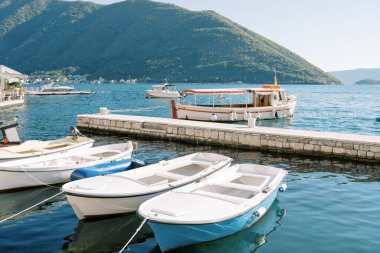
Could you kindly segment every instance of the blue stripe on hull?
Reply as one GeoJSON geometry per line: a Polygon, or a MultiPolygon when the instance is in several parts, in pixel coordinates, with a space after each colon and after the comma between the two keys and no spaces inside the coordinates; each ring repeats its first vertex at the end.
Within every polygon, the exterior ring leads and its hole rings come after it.
{"type": "Polygon", "coordinates": [[[163,252],[169,251],[191,245],[214,240],[234,234],[250,226],[259,220],[254,214],[260,207],[265,207],[267,211],[270,208],[277,196],[277,190],[271,196],[264,201],[257,207],[244,214],[228,220],[216,223],[205,224],[185,225],[166,224],[162,223],[148,222],[153,230],[160,247],[163,252]]]}

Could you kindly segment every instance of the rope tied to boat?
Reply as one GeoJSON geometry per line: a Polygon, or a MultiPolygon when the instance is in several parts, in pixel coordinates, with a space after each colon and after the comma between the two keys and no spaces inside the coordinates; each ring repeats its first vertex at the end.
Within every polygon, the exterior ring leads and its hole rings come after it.
{"type": "Polygon", "coordinates": [[[38,179],[32,175],[24,168],[23,167],[23,172],[24,172],[31,178],[42,185],[52,188],[58,188],[58,189],[61,187],[57,187],[43,182],[38,179]]]}
{"type": "Polygon", "coordinates": [[[148,219],[149,218],[145,218],[140,225],[136,230],[136,231],[129,240],[119,252],[120,253],[124,251],[125,249],[130,243],[137,234],[141,229],[148,219]]]}
{"type": "Polygon", "coordinates": [[[21,214],[37,206],[42,204],[47,201],[60,195],[64,193],[64,191],[60,191],[60,192],[48,198],[41,201],[36,204],[21,211],[4,219],[0,221],[0,224],[21,214]]]}

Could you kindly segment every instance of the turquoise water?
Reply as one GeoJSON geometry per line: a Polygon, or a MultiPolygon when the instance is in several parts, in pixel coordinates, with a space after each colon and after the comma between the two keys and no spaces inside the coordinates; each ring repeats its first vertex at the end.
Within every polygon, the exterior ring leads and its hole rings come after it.
{"type": "MultiPolygon", "coordinates": [[[[288,170],[288,190],[280,196],[263,220],[250,228],[230,237],[185,249],[180,252],[356,252],[380,252],[380,242],[378,234],[380,230],[380,180],[379,165],[367,165],[328,159],[324,160],[211,147],[207,147],[167,142],[132,139],[139,143],[135,155],[149,164],[187,154],[200,151],[215,152],[227,155],[233,158],[235,163],[250,162],[277,166],[288,170]]],[[[83,222],[79,222],[63,195],[58,197],[0,225],[0,252],[118,252],[129,239],[140,223],[140,219],[134,214],[83,222]]],[[[168,100],[144,99],[145,89],[150,85],[79,85],[81,89],[91,88],[96,93],[86,96],[67,96],[28,97],[26,106],[16,110],[5,110],[0,113],[1,119],[10,119],[18,115],[21,136],[25,139],[50,139],[65,136],[69,125],[75,125],[75,115],[81,113],[96,113],[99,107],[105,106],[111,109],[121,109],[128,110],[155,107],[151,110],[122,112],[131,114],[170,117],[171,113],[168,100]]],[[[380,107],[379,92],[375,86],[290,86],[286,86],[290,94],[298,94],[298,104],[294,118],[269,121],[260,121],[259,125],[293,128],[379,135],[380,122],[375,122],[375,118],[380,116],[380,107]]],[[[60,189],[43,187],[15,193],[0,194],[0,220],[57,193],[60,189]]],[[[145,225],[129,247],[127,252],[160,252],[149,226],[145,225]]],[[[122,142],[128,139],[114,136],[92,136],[100,143],[122,142]]],[[[185,87],[226,87],[226,85],[188,85],[185,87]]],[[[180,90],[185,86],[177,85],[180,90]]]]}

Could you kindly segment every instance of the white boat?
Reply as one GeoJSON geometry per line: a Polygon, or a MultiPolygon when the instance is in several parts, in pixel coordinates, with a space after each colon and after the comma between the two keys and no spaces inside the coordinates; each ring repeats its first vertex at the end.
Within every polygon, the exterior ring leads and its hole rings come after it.
{"type": "Polygon", "coordinates": [[[178,98],[181,96],[179,92],[174,88],[175,86],[174,84],[164,83],[166,84],[158,85],[153,85],[151,89],[150,90],[146,90],[146,98],[151,98],[149,97],[156,98],[178,98]]]}
{"type": "Polygon", "coordinates": [[[84,149],[92,147],[94,140],[83,136],[78,136],[79,131],[74,128],[73,136],[68,136],[64,138],[53,140],[46,141],[32,140],[26,141],[21,143],[17,133],[16,127],[19,124],[15,123],[4,125],[0,125],[0,130],[2,131],[5,142],[4,145],[12,144],[12,146],[5,146],[0,148],[0,162],[8,161],[18,159],[28,158],[48,155],[51,154],[69,151],[84,149]]]}
{"type": "Polygon", "coordinates": [[[296,96],[288,96],[287,91],[279,86],[275,77],[275,85],[264,85],[260,88],[215,89],[190,89],[183,91],[184,97],[181,101],[176,104],[172,114],[174,118],[203,121],[217,121],[226,122],[245,121],[250,118],[265,119],[269,119],[289,117],[293,116],[296,105],[296,96]],[[189,100],[193,97],[192,101],[189,100]]]}
{"type": "Polygon", "coordinates": [[[0,191],[11,191],[29,187],[39,186],[49,184],[54,184],[63,183],[69,181],[72,172],[77,169],[96,165],[108,163],[131,157],[133,149],[132,142],[127,143],[113,144],[96,147],[80,150],[80,152],[69,152],[16,160],[2,163],[0,163],[0,191]]]}
{"type": "Polygon", "coordinates": [[[149,199],[159,195],[167,191],[192,183],[213,173],[229,165],[232,160],[228,157],[216,154],[206,153],[197,153],[147,166],[141,168],[99,177],[95,177],[72,182],[63,185],[62,189],[66,194],[68,200],[79,219],[89,218],[99,216],[132,212],[136,211],[140,204],[149,199]]]}
{"type": "Polygon", "coordinates": [[[38,90],[30,90],[29,89],[28,94],[33,95],[66,95],[85,94],[89,94],[92,92],[89,90],[75,90],[75,88],[70,86],[56,85],[51,84],[47,84],[47,85],[42,86],[42,88],[38,90]]]}
{"type": "Polygon", "coordinates": [[[243,164],[223,169],[204,180],[196,184],[185,186],[144,202],[138,209],[138,214],[147,220],[153,231],[160,247],[163,252],[174,250],[191,245],[214,240],[234,234],[252,225],[265,215],[276,198],[278,191],[283,191],[287,188],[283,182],[287,173],[285,170],[261,165],[243,164]]]}

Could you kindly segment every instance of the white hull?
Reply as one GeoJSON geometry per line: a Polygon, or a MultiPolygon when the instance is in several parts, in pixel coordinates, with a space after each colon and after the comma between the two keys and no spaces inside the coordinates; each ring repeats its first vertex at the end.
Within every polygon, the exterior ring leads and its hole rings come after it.
{"type": "Polygon", "coordinates": [[[295,109],[296,101],[291,101],[288,103],[275,106],[259,107],[242,107],[238,108],[230,107],[223,107],[201,106],[181,104],[177,104],[177,116],[179,119],[183,119],[203,121],[220,121],[227,122],[242,121],[246,120],[250,117],[254,117],[260,119],[269,119],[289,117],[293,116],[295,109]]]}
{"type": "Polygon", "coordinates": [[[149,90],[147,90],[146,93],[146,97],[159,98],[178,98],[180,97],[180,93],[179,92],[169,91],[164,91],[160,92],[149,90]]]}
{"type": "Polygon", "coordinates": [[[27,141],[19,145],[8,147],[0,148],[0,162],[12,161],[12,160],[28,158],[43,156],[53,154],[59,153],[76,151],[78,150],[91,148],[93,146],[94,140],[90,139],[86,137],[77,137],[77,139],[72,139],[72,137],[67,137],[62,139],[47,141],[27,141]]]}
{"type": "Polygon", "coordinates": [[[43,185],[48,184],[56,184],[66,182],[68,181],[73,170],[70,169],[68,170],[46,171],[29,173],[22,171],[18,172],[14,171],[4,171],[0,170],[0,191],[14,191],[19,189],[43,185]]]}
{"type": "Polygon", "coordinates": [[[147,200],[173,189],[195,182],[201,178],[206,177],[230,164],[231,159],[227,157],[219,155],[206,153],[198,153],[186,156],[167,161],[162,161],[158,163],[136,169],[101,177],[95,177],[72,182],[63,185],[62,190],[66,192],[67,198],[79,219],[97,216],[125,213],[136,211],[140,205],[147,200]]]}
{"type": "Polygon", "coordinates": [[[55,154],[39,157],[23,159],[8,162],[0,163],[0,191],[11,191],[19,189],[42,185],[63,183],[69,181],[72,172],[77,169],[115,161],[131,157],[133,148],[131,143],[125,144],[115,144],[81,150],[80,154],[69,152],[61,154],[55,154]]]}
{"type": "Polygon", "coordinates": [[[73,209],[78,218],[80,219],[117,214],[135,212],[142,203],[163,193],[167,191],[157,193],[140,196],[124,198],[101,198],[71,195],[67,195],[67,198],[73,209]]]}
{"type": "Polygon", "coordinates": [[[0,101],[0,109],[11,108],[11,107],[20,106],[24,104],[25,102],[23,95],[22,97],[18,98],[20,99],[6,100],[0,101]]]}

